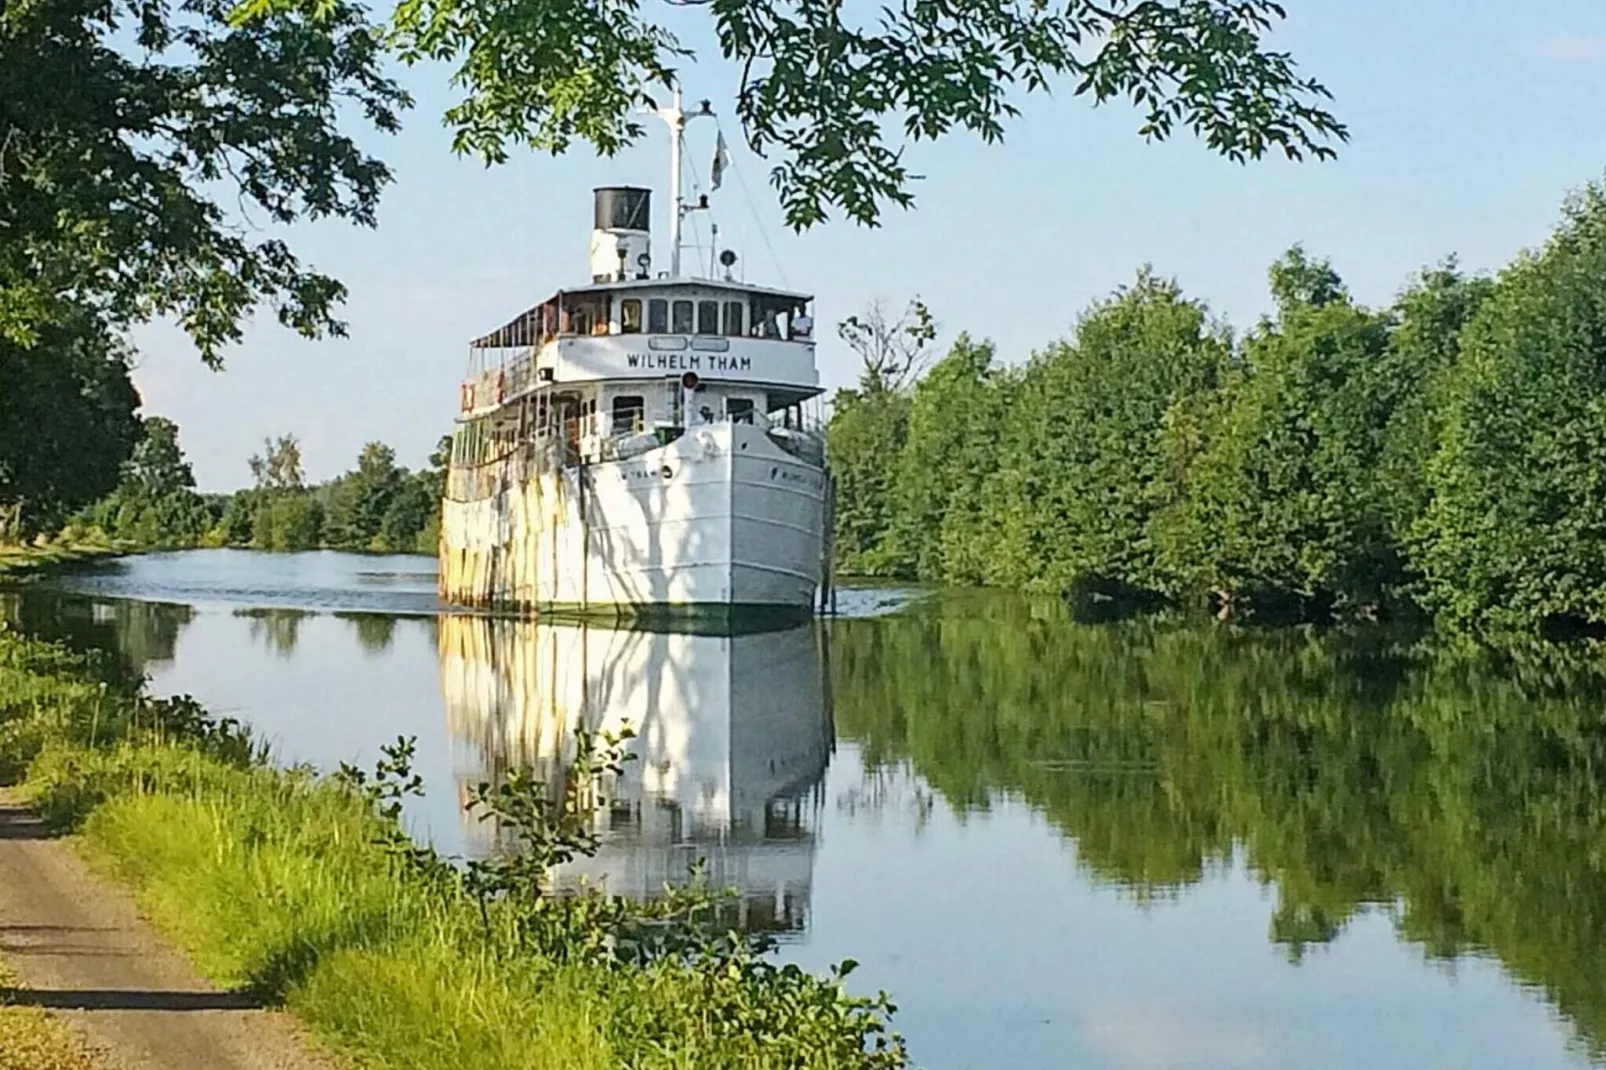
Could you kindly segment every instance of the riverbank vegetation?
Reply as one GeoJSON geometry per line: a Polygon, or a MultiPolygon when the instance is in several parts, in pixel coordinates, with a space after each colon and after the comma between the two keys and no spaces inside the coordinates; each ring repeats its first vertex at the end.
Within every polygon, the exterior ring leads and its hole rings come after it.
{"type": "Polygon", "coordinates": [[[143,419],[140,434],[111,493],[71,515],[61,534],[66,540],[115,541],[144,550],[227,546],[279,550],[339,549],[366,552],[435,554],[449,440],[442,439],[427,468],[415,472],[397,464],[394,451],[378,441],[365,445],[353,470],[323,484],[307,484],[298,440],[291,434],[266,443],[263,452],[249,460],[254,485],[229,495],[204,495],[196,491],[193,472],[178,442],[178,427],[164,418],[143,419]]]}
{"type": "Polygon", "coordinates": [[[1400,936],[1447,969],[1464,956],[1496,958],[1518,983],[1538,989],[1573,1024],[1590,1059],[1606,1055],[1606,871],[1606,716],[1606,666],[1590,652],[1538,641],[1499,649],[1378,626],[1243,628],[1163,613],[1094,627],[1079,623],[1062,599],[947,594],[920,603],[893,620],[843,620],[833,628],[831,662],[834,723],[841,738],[855,742],[874,778],[912,774],[963,814],[1006,800],[1027,804],[1067,838],[1083,871],[1141,901],[1170,900],[1238,865],[1276,893],[1267,937],[1292,960],[1318,953],[1366,915],[1388,917],[1400,936]]]}
{"type": "Polygon", "coordinates": [[[1294,247],[1269,270],[1276,311],[1246,332],[1235,332],[1173,283],[1148,271],[1082,315],[1071,337],[1014,366],[1002,363],[991,345],[963,336],[913,387],[886,384],[877,374],[837,397],[829,433],[832,464],[839,473],[839,569],[844,573],[1057,592],[1089,607],[1151,603],[1207,604],[1222,615],[1307,619],[1427,613],[1454,627],[1523,632],[1606,628],[1606,415],[1606,186],[1589,186],[1571,198],[1550,241],[1491,278],[1467,276],[1452,259],[1415,277],[1388,309],[1359,305],[1331,265],[1294,247]]]}
{"type": "Polygon", "coordinates": [[[0,631],[0,783],[19,782],[52,824],[76,830],[93,862],[135,889],[143,908],[214,980],[287,1005],[325,1042],[360,1065],[432,1068],[802,1068],[889,1070],[906,1064],[901,1041],[887,1031],[887,1000],[848,996],[841,981],[851,965],[823,978],[771,963],[762,940],[727,931],[716,922],[722,895],[695,880],[656,906],[601,895],[548,896],[547,866],[593,849],[594,810],[622,758],[617,739],[578,737],[571,767],[552,784],[523,771],[472,792],[472,805],[514,848],[485,861],[459,865],[413,845],[402,828],[399,801],[421,788],[410,770],[411,744],[399,741],[373,771],[344,768],[334,777],[271,767],[262,748],[237,723],[212,720],[189,698],[151,699],[111,665],[0,631]]]}

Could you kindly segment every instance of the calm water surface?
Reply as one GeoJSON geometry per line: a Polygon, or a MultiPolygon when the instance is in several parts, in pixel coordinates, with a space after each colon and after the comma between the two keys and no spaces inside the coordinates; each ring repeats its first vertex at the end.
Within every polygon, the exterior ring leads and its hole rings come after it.
{"type": "Polygon", "coordinates": [[[891,617],[899,592],[852,592],[835,623],[739,636],[655,633],[504,621],[440,613],[429,559],[204,551],[141,557],[0,600],[6,615],[32,631],[114,651],[162,692],[185,692],[253,724],[286,762],[374,761],[383,742],[414,734],[430,796],[411,814],[417,833],[456,853],[487,851],[492,838],[458,810],[463,787],[517,764],[551,769],[575,725],[632,724],[641,734],[600,855],[562,874],[644,896],[704,856],[718,879],[742,888],[746,922],[782,934],[782,955],[814,969],[853,956],[859,987],[892,991],[917,1064],[930,1070],[1090,1068],[1534,1068],[1606,1066],[1606,721],[1599,673],[1547,653],[1496,665],[1381,637],[1241,632],[1194,624],[1077,625],[1058,607],[1005,598],[931,598],[891,617]]]}

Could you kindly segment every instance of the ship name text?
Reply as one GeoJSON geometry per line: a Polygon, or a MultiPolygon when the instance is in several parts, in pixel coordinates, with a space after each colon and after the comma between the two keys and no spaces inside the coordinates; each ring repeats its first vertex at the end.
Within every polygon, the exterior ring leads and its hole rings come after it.
{"type": "Polygon", "coordinates": [[[744,372],[753,370],[751,357],[692,353],[626,353],[625,358],[628,368],[675,371],[744,372]]]}

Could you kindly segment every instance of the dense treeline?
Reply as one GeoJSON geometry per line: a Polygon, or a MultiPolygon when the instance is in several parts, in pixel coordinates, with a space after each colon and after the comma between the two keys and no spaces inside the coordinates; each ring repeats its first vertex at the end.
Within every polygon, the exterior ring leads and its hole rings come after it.
{"type": "Polygon", "coordinates": [[[265,444],[264,452],[250,461],[254,485],[229,495],[202,495],[196,491],[193,472],[178,442],[178,427],[164,418],[152,417],[142,420],[136,441],[113,492],[76,514],[62,534],[73,539],[101,536],[153,549],[230,546],[278,550],[336,549],[362,551],[435,553],[449,439],[440,442],[428,468],[415,472],[397,465],[393,449],[375,441],[364,446],[354,469],[324,484],[306,484],[298,441],[287,435],[265,444]]]}
{"type": "Polygon", "coordinates": [[[1017,366],[1001,365],[991,347],[963,336],[912,388],[889,385],[874,375],[836,399],[829,444],[839,487],[839,568],[847,573],[1069,593],[1078,599],[1206,601],[1221,613],[1320,617],[1425,610],[1452,624],[1526,629],[1606,623],[1606,370],[1606,187],[1592,186],[1571,198],[1550,241],[1491,278],[1468,277],[1450,260],[1415,277],[1389,309],[1369,309],[1356,302],[1331,266],[1295,247],[1269,270],[1276,312],[1237,335],[1175,285],[1148,272],[1083,314],[1072,336],[1017,366]]]}
{"type": "Polygon", "coordinates": [[[78,507],[108,493],[117,485],[120,465],[127,460],[140,434],[139,398],[130,376],[130,350],[88,310],[78,309],[38,332],[33,344],[24,346],[0,334],[0,544],[55,529],[78,507]]]}
{"type": "Polygon", "coordinates": [[[1495,956],[1514,977],[1541,990],[1573,1023],[1592,1057],[1606,1054],[1606,886],[1606,799],[1599,787],[1606,763],[1606,675],[1597,659],[1543,641],[1490,650],[1420,638],[1379,627],[1254,629],[1185,622],[1168,613],[1093,628],[1077,624],[1062,600],[948,596],[890,620],[843,621],[833,632],[831,661],[835,724],[873,766],[910,764],[921,779],[961,810],[986,807],[1001,796],[1023,800],[1075,841],[1078,861],[1094,879],[1123,887],[1140,899],[1167,897],[1239,857],[1252,875],[1277,890],[1268,936],[1293,959],[1340,937],[1354,917],[1388,912],[1401,936],[1441,961],[1478,953],[1495,956]]]}

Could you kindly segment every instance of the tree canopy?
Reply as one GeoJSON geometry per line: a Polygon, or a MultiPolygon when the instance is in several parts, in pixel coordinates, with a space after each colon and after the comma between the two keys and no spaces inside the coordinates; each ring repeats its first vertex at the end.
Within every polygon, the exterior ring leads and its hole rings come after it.
{"type": "Polygon", "coordinates": [[[1466,276],[1451,258],[1415,276],[1389,308],[1369,309],[1357,302],[1331,264],[1295,245],[1267,271],[1275,313],[1237,337],[1175,286],[1148,273],[1082,315],[1072,336],[1013,366],[994,366],[992,350],[965,337],[912,388],[842,391],[827,440],[837,481],[841,571],[1059,592],[1078,604],[1207,602],[1223,615],[1311,619],[1430,612],[1445,624],[1511,640],[1523,633],[1606,634],[1606,377],[1606,186],[1588,186],[1567,202],[1561,224],[1541,251],[1523,254],[1495,279],[1466,276]]]}
{"type": "Polygon", "coordinates": [[[282,323],[310,337],[342,330],[333,313],[345,290],[336,280],[303,266],[283,239],[252,228],[330,216],[372,226],[379,194],[391,174],[342,128],[357,116],[381,130],[395,130],[408,97],[381,72],[383,40],[357,4],[328,0],[307,11],[264,11],[239,19],[230,0],[182,0],[175,4],[117,0],[40,0],[0,7],[0,333],[16,344],[33,344],[47,325],[82,307],[116,326],[164,314],[177,320],[208,361],[217,362],[223,346],[239,338],[242,316],[266,303],[282,323]]]}
{"type": "Polygon", "coordinates": [[[0,538],[14,538],[58,525],[68,513],[113,489],[141,431],[136,413],[140,401],[129,376],[128,350],[93,317],[76,310],[71,317],[41,326],[31,347],[0,336],[0,538]]]}
{"type": "MultiPolygon", "coordinates": [[[[360,126],[393,132],[411,99],[387,74],[386,58],[448,64],[461,98],[444,114],[458,152],[497,164],[520,146],[558,154],[580,143],[611,155],[646,134],[641,108],[654,106],[694,57],[672,31],[638,4],[594,0],[401,0],[373,17],[351,0],[179,0],[40,0],[0,7],[0,334],[27,345],[71,307],[86,307],[115,327],[161,315],[175,318],[211,364],[240,336],[242,319],[261,306],[303,335],[340,334],[341,283],[302,263],[273,225],[331,217],[370,226],[391,171],[359,143],[360,126]]],[[[834,214],[873,226],[887,206],[914,203],[904,144],[965,130],[997,142],[1024,96],[1061,85],[1091,102],[1129,101],[1146,139],[1188,130],[1236,161],[1280,151],[1294,158],[1328,156],[1347,131],[1323,106],[1329,93],[1267,41],[1284,12],[1273,0],[1067,0],[1054,4],[920,2],[873,11],[826,0],[680,0],[711,20],[721,56],[742,72],[733,110],[751,147],[766,159],[788,224],[801,230],[834,214]]]]}

